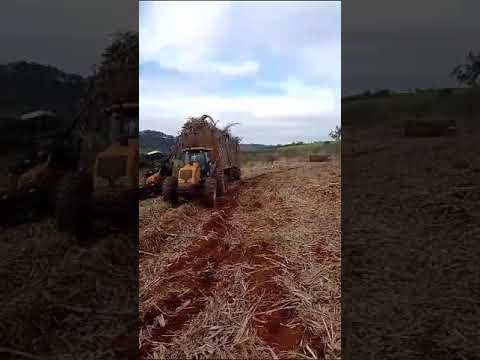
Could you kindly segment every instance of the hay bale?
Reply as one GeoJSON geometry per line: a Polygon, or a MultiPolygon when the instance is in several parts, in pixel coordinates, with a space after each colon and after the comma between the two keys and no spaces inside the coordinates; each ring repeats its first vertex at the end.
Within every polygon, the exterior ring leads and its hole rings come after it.
{"type": "Polygon", "coordinates": [[[449,120],[422,120],[416,119],[414,120],[407,120],[404,124],[404,136],[409,137],[426,137],[447,136],[452,135],[456,133],[456,125],[455,121],[449,120]]]}
{"type": "Polygon", "coordinates": [[[310,154],[309,157],[309,161],[312,162],[323,162],[330,161],[330,155],[326,154],[310,154]]]}

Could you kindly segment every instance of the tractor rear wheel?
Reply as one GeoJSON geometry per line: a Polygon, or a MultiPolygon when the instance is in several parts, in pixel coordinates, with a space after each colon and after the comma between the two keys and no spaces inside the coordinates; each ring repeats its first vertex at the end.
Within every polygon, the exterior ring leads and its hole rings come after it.
{"type": "Polygon", "coordinates": [[[224,170],[222,166],[218,167],[216,173],[217,193],[220,197],[226,194],[228,190],[227,178],[226,178],[224,170]]]}
{"type": "Polygon", "coordinates": [[[177,199],[178,199],[177,188],[177,184],[178,182],[176,177],[174,177],[170,176],[165,179],[162,185],[162,190],[163,200],[172,204],[176,203],[177,199]]]}
{"type": "Polygon", "coordinates": [[[205,205],[209,207],[214,207],[216,202],[217,191],[218,183],[217,185],[217,180],[214,178],[210,177],[205,180],[204,197],[205,205]]]}
{"type": "Polygon", "coordinates": [[[240,168],[235,167],[234,169],[233,167],[233,176],[234,180],[240,180],[241,178],[241,172],[240,168]]]}
{"type": "Polygon", "coordinates": [[[74,173],[70,173],[63,176],[60,180],[57,187],[57,195],[55,201],[55,216],[58,231],[68,233],[84,239],[91,235],[92,227],[92,213],[91,202],[93,189],[90,181],[90,177],[83,175],[74,173]]]}

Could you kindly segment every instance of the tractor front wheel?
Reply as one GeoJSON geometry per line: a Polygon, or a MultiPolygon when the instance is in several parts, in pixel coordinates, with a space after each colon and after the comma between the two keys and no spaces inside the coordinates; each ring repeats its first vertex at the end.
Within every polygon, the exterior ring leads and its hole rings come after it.
{"type": "Polygon", "coordinates": [[[210,207],[214,207],[216,202],[217,190],[217,182],[215,178],[207,178],[205,184],[205,198],[205,202],[206,206],[210,207]]]}
{"type": "Polygon", "coordinates": [[[177,199],[178,199],[177,188],[177,184],[178,182],[176,177],[167,177],[164,181],[162,185],[162,190],[163,200],[172,204],[176,203],[177,199]]]}
{"type": "Polygon", "coordinates": [[[227,181],[228,181],[225,175],[225,171],[224,171],[223,167],[218,167],[216,171],[217,195],[221,196],[225,195],[228,191],[228,186],[227,181]]]}
{"type": "Polygon", "coordinates": [[[240,168],[235,167],[234,169],[233,167],[233,179],[236,180],[240,180],[241,178],[241,172],[240,168]]]}
{"type": "Polygon", "coordinates": [[[91,204],[92,192],[92,187],[90,181],[90,177],[75,173],[71,173],[63,176],[60,180],[57,187],[57,195],[55,201],[55,216],[58,231],[69,233],[85,240],[91,234],[93,221],[91,204]]]}

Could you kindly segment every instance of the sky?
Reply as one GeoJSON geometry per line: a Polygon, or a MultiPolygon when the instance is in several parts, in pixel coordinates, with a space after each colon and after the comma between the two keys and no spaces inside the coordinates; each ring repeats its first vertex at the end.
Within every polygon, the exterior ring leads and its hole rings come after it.
{"type": "Polygon", "coordinates": [[[18,0],[14,1],[1,1],[0,6],[0,12],[2,20],[0,24],[0,42],[2,46],[0,53],[0,64],[22,60],[54,66],[66,72],[79,74],[85,76],[90,74],[92,65],[98,63],[102,52],[112,39],[111,35],[117,31],[138,30],[138,5],[136,1],[101,0],[77,1],[53,0],[44,1],[38,0],[18,0]]]}
{"type": "Polygon", "coordinates": [[[183,2],[140,2],[139,34],[140,40],[140,129],[158,130],[175,136],[187,117],[208,114],[219,121],[220,127],[235,122],[240,123],[231,129],[234,134],[241,137],[243,143],[281,144],[296,141],[308,142],[328,139],[329,132],[340,123],[341,73],[341,2],[183,2]]]}
{"type": "Polygon", "coordinates": [[[478,47],[478,13],[480,9],[480,2],[473,0],[400,1],[367,0],[346,2],[342,9],[342,85],[344,94],[356,93],[360,91],[387,88],[395,90],[407,90],[411,88],[428,88],[456,86],[456,81],[448,75],[456,65],[463,62],[469,49],[480,51],[478,47]]]}

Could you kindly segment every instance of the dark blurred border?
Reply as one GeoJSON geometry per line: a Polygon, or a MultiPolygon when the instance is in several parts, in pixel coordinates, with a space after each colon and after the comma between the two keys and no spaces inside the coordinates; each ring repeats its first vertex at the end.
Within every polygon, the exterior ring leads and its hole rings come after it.
{"type": "Polygon", "coordinates": [[[385,2],[368,0],[360,2],[342,1],[342,333],[342,359],[478,359],[480,339],[479,317],[480,283],[478,260],[480,254],[478,229],[480,189],[479,185],[480,163],[478,159],[480,112],[478,85],[480,68],[480,45],[477,38],[479,4],[472,1],[385,2]]]}
{"type": "Polygon", "coordinates": [[[138,357],[138,218],[138,159],[138,69],[138,2],[132,0],[120,2],[114,0],[74,2],[55,1],[43,2],[26,0],[18,2],[5,2],[0,5],[0,39],[2,46],[0,59],[0,217],[0,359],[133,359],[138,357]]]}

